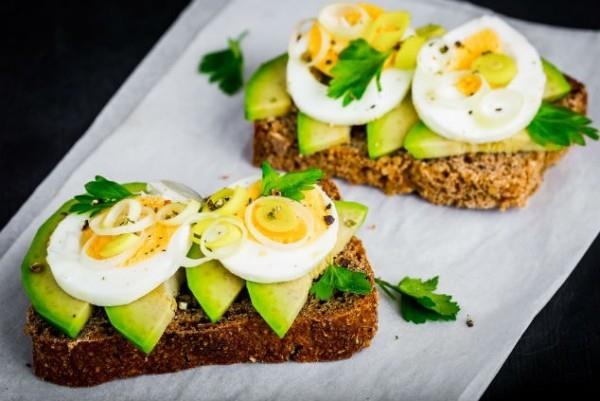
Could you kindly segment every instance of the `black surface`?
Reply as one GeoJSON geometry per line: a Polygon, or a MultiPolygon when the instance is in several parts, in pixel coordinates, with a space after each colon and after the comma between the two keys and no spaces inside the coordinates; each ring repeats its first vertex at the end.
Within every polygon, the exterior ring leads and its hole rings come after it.
{"type": "MultiPolygon", "coordinates": [[[[2,2],[0,6],[0,29],[4,31],[0,38],[0,47],[3,53],[0,60],[0,176],[2,187],[0,194],[0,227],[4,226],[9,219],[85,130],[125,79],[185,6],[188,1],[180,0],[148,1],[131,0],[127,1],[92,1],[2,2]]],[[[487,400],[512,399],[530,395],[536,398],[551,397],[559,391],[589,390],[596,397],[600,393],[593,380],[599,376],[600,346],[600,293],[596,290],[599,282],[600,241],[598,237],[576,270],[530,326],[483,397],[487,400]]],[[[502,13],[540,22],[586,28],[600,29],[599,9],[593,2],[573,1],[477,1],[502,13]]]]}

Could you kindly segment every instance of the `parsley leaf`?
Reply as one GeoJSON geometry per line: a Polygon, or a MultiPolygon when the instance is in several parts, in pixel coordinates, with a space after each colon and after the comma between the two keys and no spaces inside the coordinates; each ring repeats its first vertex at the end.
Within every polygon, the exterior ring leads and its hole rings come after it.
{"type": "Polygon", "coordinates": [[[455,320],[455,316],[444,316],[423,307],[415,300],[407,296],[402,296],[400,303],[400,311],[402,316],[406,321],[415,323],[416,324],[421,324],[427,321],[437,321],[444,320],[442,321],[455,320]]]}
{"type": "Polygon", "coordinates": [[[544,146],[550,144],[565,147],[574,144],[578,144],[582,146],[586,144],[584,136],[595,140],[599,140],[598,130],[590,125],[592,121],[584,115],[574,112],[567,108],[547,103],[543,103],[532,121],[527,128],[529,134],[532,140],[538,144],[544,146]]]}
{"type": "Polygon", "coordinates": [[[371,285],[365,273],[350,270],[344,267],[336,265],[329,265],[319,280],[311,286],[310,293],[320,300],[325,301],[329,300],[334,294],[335,290],[357,294],[364,295],[371,293],[372,289],[371,285]]]}
{"type": "Polygon", "coordinates": [[[458,304],[452,300],[450,295],[434,293],[438,284],[438,276],[426,281],[419,279],[407,277],[400,281],[398,285],[394,285],[377,277],[375,281],[387,295],[396,300],[400,297],[400,310],[401,314],[406,321],[412,322],[418,324],[428,321],[442,321],[456,320],[456,316],[460,308],[458,304]]]}
{"type": "Polygon", "coordinates": [[[73,198],[77,201],[69,209],[69,213],[74,213],[81,214],[90,212],[92,217],[103,210],[112,206],[121,200],[135,195],[123,186],[115,182],[108,180],[101,176],[96,176],[94,181],[91,181],[85,184],[86,194],[78,195],[73,198]]]}
{"type": "Polygon", "coordinates": [[[262,185],[261,196],[268,196],[277,193],[285,197],[298,201],[304,199],[303,191],[311,190],[318,181],[324,177],[324,173],[319,169],[311,168],[301,171],[286,173],[280,175],[266,160],[262,165],[262,185]]]}
{"type": "Polygon", "coordinates": [[[343,106],[346,106],[355,100],[360,99],[363,95],[372,79],[375,78],[378,90],[381,90],[380,78],[383,66],[390,53],[391,52],[380,52],[371,47],[365,39],[358,39],[353,41],[340,53],[338,61],[331,71],[333,78],[330,83],[327,95],[332,98],[337,99],[343,96],[343,106]]]}
{"type": "Polygon", "coordinates": [[[199,72],[209,75],[209,82],[213,83],[217,82],[220,89],[225,93],[229,95],[233,95],[239,91],[243,85],[243,56],[240,44],[248,32],[244,31],[237,39],[228,38],[228,48],[204,55],[199,66],[199,72]]]}

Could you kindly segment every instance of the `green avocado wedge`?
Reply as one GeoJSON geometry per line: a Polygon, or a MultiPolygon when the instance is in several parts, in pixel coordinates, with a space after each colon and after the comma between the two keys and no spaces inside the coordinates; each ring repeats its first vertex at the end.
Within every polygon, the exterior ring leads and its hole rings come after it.
{"type": "Polygon", "coordinates": [[[283,338],[293,323],[308,298],[309,290],[312,284],[312,279],[310,275],[305,275],[295,280],[286,282],[266,284],[253,282],[247,282],[246,285],[252,304],[261,316],[276,334],[281,338],[283,338]]]}
{"type": "MultiPolygon", "coordinates": [[[[35,235],[22,263],[21,270],[22,285],[35,311],[54,326],[71,338],[75,338],[84,327],[92,312],[92,306],[88,303],[70,296],[58,286],[46,261],[48,242],[57,225],[62,221],[75,201],[71,199],[65,203],[51,216],[44,222],[35,235]]],[[[132,192],[139,192],[145,190],[147,184],[141,183],[132,183],[124,185],[132,192]]]]}
{"type": "Polygon", "coordinates": [[[166,328],[174,317],[177,307],[175,298],[183,280],[183,272],[180,270],[166,282],[160,285],[152,291],[141,298],[127,305],[105,307],[106,314],[113,327],[144,353],[149,354],[154,348],[162,336],[166,328]]]}
{"type": "Polygon", "coordinates": [[[411,100],[411,96],[407,96],[399,105],[380,117],[368,123],[366,127],[367,135],[367,146],[369,157],[375,159],[393,152],[402,147],[406,135],[409,130],[419,119],[411,100]]]}
{"type": "MultiPolygon", "coordinates": [[[[244,280],[234,275],[224,268],[222,264],[216,260],[211,260],[199,266],[185,269],[187,283],[188,287],[206,314],[213,323],[218,321],[232,304],[244,286],[244,280]]],[[[189,253],[189,257],[198,258],[202,256],[198,247],[194,246],[189,253]]]]}
{"type": "Polygon", "coordinates": [[[341,126],[328,124],[314,119],[303,113],[299,112],[297,116],[297,131],[299,150],[300,154],[305,155],[310,155],[319,151],[324,150],[337,145],[345,144],[350,142],[350,136],[351,126],[341,126]]]}
{"type": "Polygon", "coordinates": [[[404,143],[404,147],[410,155],[417,159],[426,159],[437,158],[460,155],[467,153],[499,153],[503,152],[512,153],[522,151],[536,151],[559,150],[560,146],[550,144],[542,146],[532,141],[529,135],[526,131],[522,131],[515,135],[501,141],[487,143],[475,144],[447,139],[433,132],[423,122],[417,122],[410,130],[406,136],[404,143]]]}
{"type": "Polygon", "coordinates": [[[368,207],[365,205],[357,202],[349,201],[334,201],[335,206],[338,214],[339,222],[338,236],[336,244],[332,250],[330,259],[331,259],[342,251],[356,232],[365,222],[368,212],[368,207]]]}
{"type": "Polygon", "coordinates": [[[558,100],[567,95],[571,90],[571,86],[566,78],[557,67],[548,61],[542,58],[542,64],[543,70],[546,76],[546,82],[543,99],[550,102],[558,100]]]}
{"type": "Polygon", "coordinates": [[[280,338],[284,337],[292,325],[294,321],[306,302],[314,277],[319,275],[332,261],[337,254],[342,251],[354,234],[366,219],[367,207],[356,202],[340,201],[334,201],[338,213],[339,223],[338,237],[335,245],[329,256],[315,268],[314,272],[289,282],[265,284],[247,281],[246,286],[253,306],[265,321],[280,338]]]}
{"type": "Polygon", "coordinates": [[[292,102],[291,98],[287,92],[286,71],[288,58],[287,53],[279,56],[262,64],[252,76],[247,84],[245,92],[245,116],[247,120],[254,121],[270,117],[278,117],[286,114],[292,109],[292,102]]]}
{"type": "Polygon", "coordinates": [[[46,261],[48,241],[55,228],[64,218],[67,214],[69,209],[76,201],[70,200],[62,205],[38,230],[24,259],[21,269],[22,283],[25,291],[34,309],[44,318],[71,338],[75,338],[80,332],[91,315],[92,307],[89,303],[77,299],[67,294],[58,286],[46,261]]]}

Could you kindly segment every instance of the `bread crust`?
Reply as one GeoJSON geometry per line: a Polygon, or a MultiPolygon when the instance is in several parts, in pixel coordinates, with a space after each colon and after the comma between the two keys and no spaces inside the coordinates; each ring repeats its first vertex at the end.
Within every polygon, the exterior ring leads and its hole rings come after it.
{"type": "MultiPolygon", "coordinates": [[[[219,322],[211,323],[186,288],[178,299],[190,305],[185,310],[179,309],[154,350],[147,356],[137,349],[111,326],[102,308],[95,308],[92,316],[78,337],[72,340],[53,327],[31,308],[27,314],[25,332],[31,337],[33,346],[33,372],[44,380],[67,386],[91,386],[112,380],[140,375],[172,372],[203,365],[285,361],[312,362],[344,359],[369,345],[377,330],[377,316],[378,296],[374,284],[373,272],[361,241],[354,236],[344,249],[335,259],[335,263],[366,273],[374,290],[367,296],[339,293],[330,301],[320,302],[311,295],[285,337],[281,339],[272,331],[252,306],[245,289],[219,322]]],[[[333,200],[341,198],[334,183],[326,179],[321,185],[333,200]]]]}
{"type": "MultiPolygon", "coordinates": [[[[287,171],[302,169],[311,166],[321,168],[330,176],[342,178],[354,184],[367,184],[381,189],[388,195],[414,193],[435,204],[467,208],[485,209],[496,208],[503,210],[514,207],[522,207],[541,184],[545,170],[562,158],[567,151],[502,153],[490,154],[480,153],[425,160],[416,160],[403,149],[372,161],[368,156],[364,127],[353,127],[350,144],[337,146],[308,156],[300,156],[296,136],[296,111],[286,116],[256,121],[254,127],[253,164],[258,166],[267,159],[275,168],[287,171]]],[[[585,114],[587,109],[587,94],[584,84],[568,77],[573,89],[560,103],[579,113],[585,114]]]]}

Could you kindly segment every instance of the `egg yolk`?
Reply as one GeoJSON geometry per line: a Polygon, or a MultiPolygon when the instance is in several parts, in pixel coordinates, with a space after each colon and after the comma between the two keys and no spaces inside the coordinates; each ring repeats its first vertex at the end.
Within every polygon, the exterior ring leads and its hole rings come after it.
{"type": "MultiPolygon", "coordinates": [[[[314,23],[309,33],[308,51],[312,60],[316,58],[320,51],[322,45],[327,45],[322,43],[321,30],[318,23],[314,23]]],[[[334,50],[336,42],[337,41],[333,40],[324,58],[314,65],[315,67],[327,75],[331,75],[331,70],[338,60],[338,53],[334,50]]]]}
{"type": "Polygon", "coordinates": [[[461,93],[466,96],[471,96],[475,94],[480,88],[482,84],[482,81],[480,75],[470,73],[463,76],[457,81],[456,86],[461,93]]]}
{"type": "Polygon", "coordinates": [[[262,181],[258,180],[247,188],[249,197],[252,201],[260,197],[262,189],[262,181]]]}
{"type": "Polygon", "coordinates": [[[307,227],[305,222],[298,216],[293,208],[283,199],[272,199],[266,200],[253,208],[252,221],[257,230],[270,239],[283,244],[297,242],[307,235],[307,227]]]}
{"type": "MultiPolygon", "coordinates": [[[[283,243],[289,243],[297,241],[306,235],[307,225],[295,213],[285,201],[272,204],[268,202],[254,208],[252,219],[253,223],[262,234],[275,241],[283,243]]],[[[314,231],[316,238],[326,231],[328,226],[325,222],[324,217],[327,213],[327,207],[320,192],[315,189],[303,192],[305,198],[300,201],[308,210],[311,215],[314,222],[314,231]]],[[[262,182],[259,180],[247,188],[250,199],[254,201],[259,198],[261,194],[262,182]]]]}
{"type": "Polygon", "coordinates": [[[350,25],[354,25],[359,22],[362,16],[362,14],[358,11],[354,9],[349,8],[343,13],[343,17],[350,25]]]}
{"type": "Polygon", "coordinates": [[[358,3],[359,8],[360,7],[367,12],[372,20],[374,20],[380,15],[384,13],[384,9],[376,5],[368,3],[358,3]]]}
{"type": "MultiPolygon", "coordinates": [[[[154,224],[144,230],[141,234],[143,239],[142,244],[131,257],[126,260],[123,265],[128,266],[134,265],[152,257],[158,253],[166,251],[171,238],[175,232],[179,227],[160,224],[154,224]]],[[[120,236],[104,236],[96,235],[88,247],[86,252],[90,257],[101,260],[106,258],[103,251],[120,236]]],[[[151,208],[156,211],[161,207],[169,203],[169,201],[157,196],[144,196],[136,198],[143,206],[151,208]]],[[[82,231],[80,242],[82,247],[94,234],[89,227],[82,231]]]]}
{"type": "Polygon", "coordinates": [[[314,223],[314,228],[316,236],[318,236],[324,232],[325,232],[328,226],[325,222],[324,217],[327,213],[327,206],[324,201],[322,196],[319,191],[314,189],[312,190],[303,192],[305,198],[301,202],[304,206],[308,208],[313,218],[314,223]]]}
{"type": "Polygon", "coordinates": [[[470,36],[463,41],[456,44],[456,55],[453,61],[452,69],[457,70],[470,69],[474,61],[483,54],[488,52],[497,53],[501,51],[501,43],[500,39],[494,30],[486,28],[470,36]]]}

